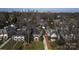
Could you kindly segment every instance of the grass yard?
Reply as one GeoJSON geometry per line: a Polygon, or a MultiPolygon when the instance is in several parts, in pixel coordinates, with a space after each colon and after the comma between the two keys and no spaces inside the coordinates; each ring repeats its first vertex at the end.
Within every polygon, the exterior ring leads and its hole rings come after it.
{"type": "Polygon", "coordinates": [[[51,46],[52,50],[57,50],[56,46],[57,46],[56,42],[53,42],[49,41],[49,42],[51,46]]]}
{"type": "Polygon", "coordinates": [[[18,42],[17,40],[17,42],[13,40],[11,40],[1,49],[10,50],[44,50],[44,46],[42,41],[34,42],[33,40],[30,44],[26,44],[24,48],[23,42],[18,42]]]}
{"type": "Polygon", "coordinates": [[[13,45],[12,49],[18,50],[22,50],[22,47],[23,43],[21,42],[17,42],[13,45]]]}
{"type": "Polygon", "coordinates": [[[20,50],[22,45],[22,42],[17,42],[13,40],[11,40],[1,49],[10,50],[20,50]]]}
{"type": "Polygon", "coordinates": [[[11,50],[13,45],[15,44],[15,41],[11,40],[1,49],[4,49],[11,50]]]}
{"type": "Polygon", "coordinates": [[[44,48],[43,42],[42,41],[36,42],[33,41],[29,46],[29,47],[26,48],[26,50],[43,50],[44,48]]]}

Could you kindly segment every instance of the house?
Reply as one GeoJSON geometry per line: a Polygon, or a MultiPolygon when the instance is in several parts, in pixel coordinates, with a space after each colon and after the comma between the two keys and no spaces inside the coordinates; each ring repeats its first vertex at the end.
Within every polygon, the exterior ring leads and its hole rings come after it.
{"type": "Polygon", "coordinates": [[[49,29],[47,30],[48,36],[51,42],[56,41],[56,40],[58,37],[58,36],[55,29],[49,29]]]}
{"type": "Polygon", "coordinates": [[[39,41],[40,39],[39,38],[41,37],[42,33],[38,30],[36,29],[35,31],[34,29],[33,36],[34,41],[39,41]]]}
{"type": "Polygon", "coordinates": [[[60,19],[56,19],[52,21],[54,21],[54,27],[58,27],[59,25],[60,19]]]}
{"type": "Polygon", "coordinates": [[[51,36],[51,40],[50,38],[51,42],[52,42],[56,41],[57,37],[57,34],[56,33],[52,33],[51,36]]]}
{"type": "Polygon", "coordinates": [[[39,40],[40,36],[41,35],[35,34],[32,36],[34,37],[34,41],[37,41],[37,43],[40,39],[39,40]]]}
{"type": "Polygon", "coordinates": [[[24,41],[25,37],[24,39],[24,35],[13,35],[12,38],[14,41],[24,41]]]}
{"type": "Polygon", "coordinates": [[[22,31],[18,30],[17,31],[13,36],[12,34],[12,39],[15,41],[24,41],[25,40],[25,36],[24,36],[22,31]]]}
{"type": "Polygon", "coordinates": [[[10,26],[9,25],[7,29],[8,35],[8,37],[10,37],[16,33],[16,26],[12,24],[10,26]]]}
{"type": "Polygon", "coordinates": [[[6,29],[3,29],[3,39],[6,40],[8,39],[8,34],[6,29]]]}
{"type": "Polygon", "coordinates": [[[51,36],[52,33],[57,31],[55,29],[47,28],[47,30],[46,30],[48,34],[48,36],[51,36]]]}
{"type": "Polygon", "coordinates": [[[1,28],[0,30],[0,40],[4,39],[3,38],[3,33],[1,28]]]}
{"type": "Polygon", "coordinates": [[[8,34],[6,29],[0,29],[0,40],[7,40],[8,38],[8,34]]]}
{"type": "Polygon", "coordinates": [[[41,19],[36,23],[39,23],[39,25],[44,26],[46,27],[48,24],[47,20],[46,22],[45,19],[41,19]]]}

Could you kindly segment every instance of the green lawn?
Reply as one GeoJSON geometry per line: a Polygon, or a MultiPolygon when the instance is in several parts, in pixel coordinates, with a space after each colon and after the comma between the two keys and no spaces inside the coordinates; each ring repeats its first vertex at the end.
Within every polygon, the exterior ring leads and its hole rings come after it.
{"type": "Polygon", "coordinates": [[[13,40],[12,40],[8,42],[9,43],[5,45],[2,49],[11,50],[44,50],[44,46],[42,41],[36,42],[33,41],[29,44],[25,46],[27,47],[23,48],[23,43],[21,42],[17,42],[13,40]]]}
{"type": "Polygon", "coordinates": [[[12,49],[18,50],[22,50],[22,47],[23,43],[21,42],[17,42],[13,45],[12,49]]]}
{"type": "Polygon", "coordinates": [[[43,42],[42,41],[36,42],[33,41],[30,45],[31,46],[25,49],[28,50],[43,50],[44,48],[43,42]]]}
{"type": "Polygon", "coordinates": [[[23,49],[21,47],[23,43],[21,42],[17,42],[13,40],[11,40],[1,49],[12,50],[16,50],[23,49]]]}
{"type": "Polygon", "coordinates": [[[7,50],[12,49],[12,47],[15,43],[15,41],[11,40],[1,49],[9,49],[7,50]]]}

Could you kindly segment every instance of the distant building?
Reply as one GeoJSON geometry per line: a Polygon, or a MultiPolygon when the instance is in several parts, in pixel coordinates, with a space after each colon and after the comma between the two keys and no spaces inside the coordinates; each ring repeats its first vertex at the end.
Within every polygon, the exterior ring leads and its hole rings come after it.
{"type": "Polygon", "coordinates": [[[61,19],[55,19],[53,20],[55,23],[59,23],[61,19]]]}

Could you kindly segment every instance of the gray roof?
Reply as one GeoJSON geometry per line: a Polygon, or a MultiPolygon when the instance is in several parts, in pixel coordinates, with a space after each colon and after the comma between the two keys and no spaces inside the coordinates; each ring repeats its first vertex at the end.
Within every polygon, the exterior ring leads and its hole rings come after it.
{"type": "Polygon", "coordinates": [[[1,34],[3,32],[1,28],[0,31],[1,34]]]}

